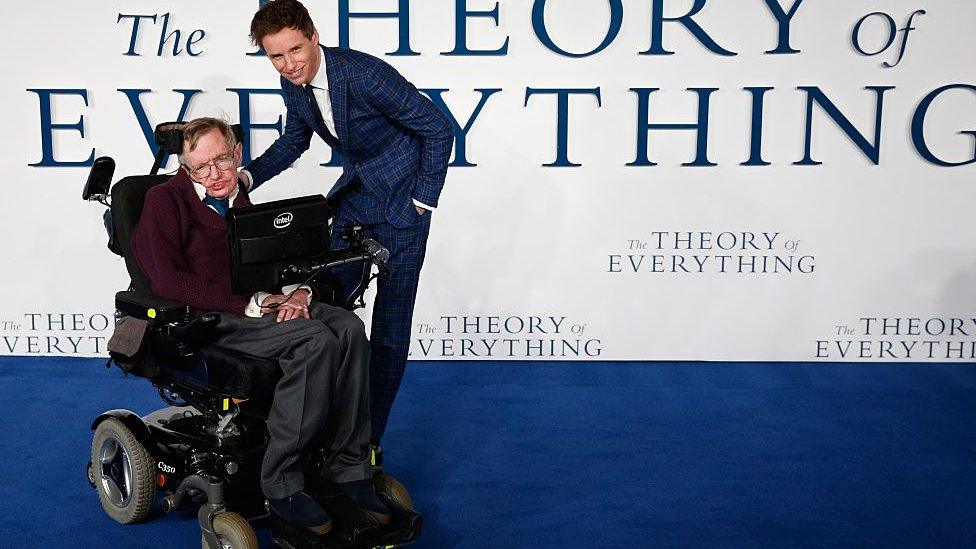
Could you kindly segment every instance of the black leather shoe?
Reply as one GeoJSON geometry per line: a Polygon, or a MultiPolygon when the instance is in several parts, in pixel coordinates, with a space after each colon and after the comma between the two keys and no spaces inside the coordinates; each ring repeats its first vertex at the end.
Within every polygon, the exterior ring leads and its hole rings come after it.
{"type": "Polygon", "coordinates": [[[371,517],[381,524],[388,524],[391,520],[391,516],[390,511],[377,495],[370,479],[363,479],[363,480],[341,483],[337,484],[341,491],[347,495],[351,500],[362,508],[371,517]]]}
{"type": "Polygon", "coordinates": [[[305,528],[316,535],[321,535],[331,531],[333,524],[327,512],[313,499],[302,490],[287,498],[277,499],[268,499],[270,510],[286,521],[305,528]]]}

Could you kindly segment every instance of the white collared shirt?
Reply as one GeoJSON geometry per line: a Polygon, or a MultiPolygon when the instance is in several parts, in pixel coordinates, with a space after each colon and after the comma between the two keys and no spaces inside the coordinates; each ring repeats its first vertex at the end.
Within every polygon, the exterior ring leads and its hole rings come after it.
{"type": "Polygon", "coordinates": [[[330,133],[338,139],[338,135],[336,130],[329,91],[329,85],[324,55],[323,55],[321,48],[318,48],[320,60],[319,68],[316,74],[308,85],[312,87],[312,92],[320,109],[325,124],[330,133]]]}

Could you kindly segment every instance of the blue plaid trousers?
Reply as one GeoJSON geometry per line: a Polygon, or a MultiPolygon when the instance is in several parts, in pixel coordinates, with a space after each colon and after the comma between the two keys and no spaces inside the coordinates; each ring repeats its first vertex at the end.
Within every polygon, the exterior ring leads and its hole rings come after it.
{"type": "MultiPolygon", "coordinates": [[[[413,313],[421,268],[424,262],[432,212],[428,212],[421,216],[415,213],[415,223],[400,229],[385,220],[385,211],[359,206],[370,201],[357,201],[357,195],[366,192],[361,185],[355,184],[343,194],[333,221],[331,247],[336,251],[348,245],[340,239],[350,224],[365,224],[367,236],[374,239],[389,250],[390,256],[387,269],[381,272],[376,282],[376,295],[373,306],[370,340],[371,344],[370,377],[371,442],[377,444],[384,433],[391,410],[405,371],[409,350],[413,313]]],[[[346,295],[360,280],[362,269],[360,265],[350,265],[334,270],[342,295],[346,295]]]]}

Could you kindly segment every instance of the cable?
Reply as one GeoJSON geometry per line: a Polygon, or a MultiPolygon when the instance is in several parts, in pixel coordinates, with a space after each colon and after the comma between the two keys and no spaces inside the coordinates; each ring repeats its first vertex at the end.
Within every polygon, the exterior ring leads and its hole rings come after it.
{"type": "Polygon", "coordinates": [[[317,269],[297,287],[288,294],[285,300],[277,303],[272,303],[265,305],[256,302],[256,293],[252,298],[255,305],[261,308],[276,309],[286,302],[288,302],[297,291],[304,288],[301,287],[306,285],[310,282],[325,268],[322,266],[317,269]]]}

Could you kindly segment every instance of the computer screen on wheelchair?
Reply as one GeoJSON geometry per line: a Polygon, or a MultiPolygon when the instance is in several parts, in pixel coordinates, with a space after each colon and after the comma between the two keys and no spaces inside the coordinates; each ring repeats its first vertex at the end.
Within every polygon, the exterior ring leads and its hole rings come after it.
{"type": "Polygon", "coordinates": [[[328,258],[330,249],[329,212],[326,200],[321,194],[277,201],[241,208],[232,208],[228,214],[228,229],[231,258],[231,273],[232,291],[237,294],[246,295],[266,289],[304,281],[310,271],[320,265],[328,258]]]}

